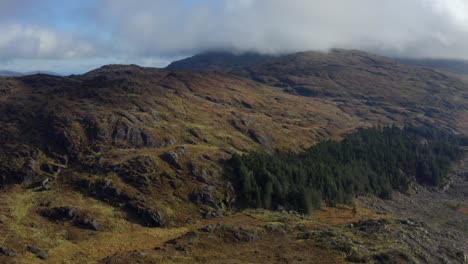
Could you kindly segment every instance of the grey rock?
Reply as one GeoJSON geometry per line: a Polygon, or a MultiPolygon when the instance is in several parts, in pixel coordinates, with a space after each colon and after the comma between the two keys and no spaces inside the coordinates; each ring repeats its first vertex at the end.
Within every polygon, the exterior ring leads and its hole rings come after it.
{"type": "Polygon", "coordinates": [[[235,226],[229,225],[220,225],[217,229],[222,235],[225,240],[236,242],[254,242],[260,240],[260,237],[257,230],[251,229],[247,229],[235,226]]]}
{"type": "Polygon", "coordinates": [[[192,162],[189,164],[189,168],[191,172],[191,174],[199,181],[208,184],[210,183],[210,176],[207,170],[204,168],[198,166],[192,162]]]}
{"type": "Polygon", "coordinates": [[[268,149],[271,149],[271,142],[270,138],[263,134],[256,131],[252,129],[249,129],[248,132],[249,135],[253,140],[262,145],[268,149]]]}
{"type": "Polygon", "coordinates": [[[49,209],[45,209],[40,212],[41,215],[48,218],[48,219],[58,221],[56,220],[63,221],[71,221],[74,225],[82,228],[89,229],[96,231],[99,231],[101,227],[100,226],[99,222],[91,217],[86,215],[74,208],[68,207],[57,207],[49,209]]]}
{"type": "Polygon", "coordinates": [[[214,188],[211,186],[204,186],[200,191],[196,191],[191,194],[190,196],[190,200],[195,203],[198,204],[203,204],[211,207],[216,210],[220,209],[215,200],[214,195],[213,197],[214,188]]]}
{"type": "Polygon", "coordinates": [[[90,218],[86,218],[82,220],[80,224],[84,227],[88,229],[94,230],[95,231],[99,231],[101,229],[101,225],[100,224],[97,220],[90,218]]]}
{"type": "Polygon", "coordinates": [[[17,256],[19,255],[13,250],[6,247],[0,247],[0,254],[1,254],[12,257],[17,256]]]}
{"type": "Polygon", "coordinates": [[[173,167],[179,170],[182,168],[180,163],[179,162],[179,158],[177,154],[177,153],[170,151],[171,152],[167,152],[162,155],[161,154],[161,158],[173,167]]]}
{"type": "Polygon", "coordinates": [[[155,208],[148,208],[146,207],[142,204],[138,202],[131,202],[127,204],[127,208],[140,218],[141,221],[144,226],[153,227],[164,227],[166,224],[166,220],[164,214],[159,210],[155,208]]]}
{"type": "Polygon", "coordinates": [[[30,246],[27,246],[27,250],[32,253],[36,255],[39,258],[44,260],[48,259],[49,255],[47,251],[38,247],[32,246],[28,245],[30,246]]]}

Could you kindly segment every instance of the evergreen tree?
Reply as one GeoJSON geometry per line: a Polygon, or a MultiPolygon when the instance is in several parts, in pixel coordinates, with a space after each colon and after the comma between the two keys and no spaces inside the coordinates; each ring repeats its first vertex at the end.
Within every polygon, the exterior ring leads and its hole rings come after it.
{"type": "Polygon", "coordinates": [[[459,146],[464,139],[435,128],[410,126],[403,129],[394,126],[390,127],[377,127],[359,130],[354,134],[349,135],[340,142],[328,141],[320,143],[302,153],[278,152],[270,154],[263,152],[254,152],[243,156],[233,155],[229,167],[239,195],[239,204],[244,207],[261,207],[269,209],[276,208],[280,205],[306,213],[319,208],[323,198],[333,207],[338,203],[351,203],[354,196],[366,193],[372,193],[383,198],[390,198],[393,189],[405,190],[413,177],[422,184],[439,185],[449,170],[450,163],[461,158],[463,153],[459,146]]]}

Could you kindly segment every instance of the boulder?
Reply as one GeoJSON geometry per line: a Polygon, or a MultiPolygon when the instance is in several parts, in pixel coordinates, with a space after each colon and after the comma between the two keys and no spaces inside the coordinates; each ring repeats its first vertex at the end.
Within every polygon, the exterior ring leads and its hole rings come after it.
{"type": "Polygon", "coordinates": [[[129,202],[127,205],[127,209],[135,214],[141,221],[144,226],[153,227],[163,227],[166,225],[166,221],[163,213],[159,210],[155,208],[149,208],[145,207],[142,203],[133,201],[134,202],[129,202]]]}
{"type": "Polygon", "coordinates": [[[76,224],[86,229],[95,230],[93,231],[98,231],[101,229],[101,225],[100,224],[96,219],[90,218],[83,218],[76,222],[76,224]]]}
{"type": "Polygon", "coordinates": [[[179,161],[179,157],[178,157],[177,153],[170,151],[168,152],[167,152],[162,155],[161,154],[161,159],[163,159],[165,161],[170,165],[176,169],[180,170],[182,167],[179,161]]]}
{"type": "Polygon", "coordinates": [[[270,138],[263,134],[259,132],[252,129],[249,129],[248,132],[249,136],[256,142],[260,144],[268,149],[272,149],[270,148],[272,147],[270,138]]]}

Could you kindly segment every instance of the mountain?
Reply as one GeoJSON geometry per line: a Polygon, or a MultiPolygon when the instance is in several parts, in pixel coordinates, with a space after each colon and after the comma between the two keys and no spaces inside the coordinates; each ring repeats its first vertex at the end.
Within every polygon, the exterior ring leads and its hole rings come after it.
{"type": "Polygon", "coordinates": [[[55,72],[49,71],[30,71],[32,72],[28,72],[21,74],[23,75],[27,75],[42,74],[49,75],[62,76],[64,75],[55,72]]]}
{"type": "Polygon", "coordinates": [[[12,71],[0,71],[0,77],[15,77],[27,75],[42,74],[53,75],[57,76],[61,76],[61,74],[49,71],[33,71],[24,73],[12,71]]]}
{"type": "MultiPolygon", "coordinates": [[[[270,55],[264,55],[257,53],[243,53],[237,54],[230,52],[206,52],[173,62],[166,67],[166,69],[173,70],[200,71],[227,71],[236,68],[241,68],[267,62],[279,57],[284,57],[285,55],[280,55],[276,56],[270,55]]],[[[463,60],[445,59],[428,59],[398,58],[391,58],[395,62],[411,66],[418,66],[460,74],[468,74],[468,61],[463,60]]],[[[336,48],[334,51],[338,51],[336,48]]]]}
{"type": "MultiPolygon", "coordinates": [[[[334,49],[329,52],[303,52],[273,57],[254,54],[235,55],[231,53],[207,53],[194,56],[171,64],[168,68],[182,69],[192,71],[219,71],[249,79],[270,86],[276,87],[289,93],[304,96],[327,99],[336,102],[340,108],[357,116],[364,118],[377,114],[385,120],[401,121],[409,116],[425,117],[430,116],[437,117],[444,125],[456,131],[461,130],[466,131],[466,104],[459,97],[466,98],[467,94],[464,81],[441,71],[426,67],[415,67],[397,60],[358,51],[334,49]],[[456,112],[457,118],[449,118],[456,112]]],[[[424,123],[428,121],[423,118],[419,122],[424,123]]]]}
{"type": "Polygon", "coordinates": [[[206,52],[187,58],[177,61],[173,62],[166,67],[166,69],[171,70],[198,71],[225,71],[230,69],[248,66],[263,62],[268,61],[276,57],[275,56],[258,54],[259,53],[245,53],[237,54],[229,52],[206,52]]]}
{"type": "Polygon", "coordinates": [[[468,61],[462,60],[439,59],[420,59],[400,58],[395,59],[400,63],[415,66],[426,67],[446,71],[461,74],[468,74],[468,61]]]}
{"type": "Polygon", "coordinates": [[[443,123],[452,119],[453,124],[445,124],[455,130],[466,130],[466,115],[467,111],[466,98],[467,94],[466,85],[462,80],[450,77],[445,74],[432,69],[413,67],[401,64],[391,59],[358,51],[334,50],[328,53],[314,52],[305,52],[288,55],[263,63],[243,68],[235,69],[229,73],[248,78],[267,85],[276,87],[293,94],[336,101],[342,109],[346,109],[346,112],[365,117],[362,111],[369,108],[370,113],[391,113],[388,118],[393,119],[400,115],[430,116],[439,118],[443,123]],[[451,118],[456,113],[456,118],[451,118]]]}
{"type": "Polygon", "coordinates": [[[0,76],[8,77],[9,76],[20,76],[23,74],[18,72],[12,71],[0,70],[0,76]]]}
{"type": "MultiPolygon", "coordinates": [[[[159,262],[215,263],[227,258],[222,252],[250,262],[273,262],[296,261],[298,256],[303,259],[341,261],[359,244],[366,256],[353,255],[354,259],[424,259],[410,252],[420,251],[433,261],[439,253],[456,260],[466,241],[462,231],[450,229],[450,244],[442,235],[446,231],[422,223],[399,219],[388,203],[376,199],[383,211],[358,203],[356,216],[351,216],[351,207],[325,208],[312,217],[292,213],[255,210],[238,212],[235,186],[224,170],[232,155],[260,151],[274,153],[278,150],[300,152],[320,142],[331,139],[338,140],[360,128],[379,125],[430,124],[464,135],[468,135],[468,84],[462,80],[434,70],[400,64],[390,59],[356,51],[337,50],[329,53],[307,52],[272,58],[258,63],[232,67],[218,72],[197,72],[150,68],[133,65],[108,65],[81,75],[64,76],[34,75],[0,78],[0,225],[0,237],[6,238],[0,249],[0,262],[16,258],[26,263],[33,263],[38,256],[51,262],[110,263],[159,262]],[[411,236],[421,240],[424,247],[409,239],[400,240],[411,236]],[[276,253],[282,248],[284,259],[276,253]],[[445,250],[441,253],[436,250],[439,245],[445,250]]],[[[433,194],[419,186],[413,187],[424,195],[421,199],[432,206],[453,203],[452,207],[443,209],[452,220],[442,227],[458,226],[463,220],[464,203],[443,195],[443,202],[427,202],[433,194]]],[[[401,203],[409,208],[416,205],[401,203]]]]}

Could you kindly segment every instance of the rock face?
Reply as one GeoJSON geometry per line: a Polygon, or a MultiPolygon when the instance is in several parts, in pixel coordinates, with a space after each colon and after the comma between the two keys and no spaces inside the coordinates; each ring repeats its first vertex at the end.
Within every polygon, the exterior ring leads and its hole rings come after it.
{"type": "Polygon", "coordinates": [[[153,208],[147,208],[143,205],[137,202],[132,202],[127,205],[130,211],[134,212],[141,220],[143,224],[144,225],[150,227],[163,227],[166,225],[166,221],[164,216],[162,212],[160,210],[153,208]]]}
{"type": "Polygon", "coordinates": [[[180,163],[179,162],[179,158],[177,153],[170,151],[171,152],[167,152],[162,155],[161,158],[175,168],[180,170],[182,167],[180,163]]]}
{"type": "Polygon", "coordinates": [[[48,218],[54,221],[71,221],[75,225],[82,228],[97,231],[101,229],[101,225],[98,221],[74,208],[66,207],[54,207],[56,208],[44,209],[40,212],[43,216],[48,218]]]}
{"type": "Polygon", "coordinates": [[[215,200],[214,196],[215,188],[212,186],[205,186],[199,191],[195,191],[197,192],[192,193],[190,197],[191,201],[197,204],[201,204],[206,205],[216,210],[220,209],[218,205],[215,200]]]}
{"type": "Polygon", "coordinates": [[[112,169],[117,172],[122,179],[132,185],[141,190],[147,190],[151,182],[150,178],[157,174],[157,168],[156,161],[150,156],[138,156],[134,158],[129,160],[121,164],[119,164],[116,168],[112,169]]]}
{"type": "Polygon", "coordinates": [[[271,140],[265,135],[254,130],[250,129],[248,132],[248,133],[252,139],[263,146],[267,149],[271,149],[271,140]]]}

